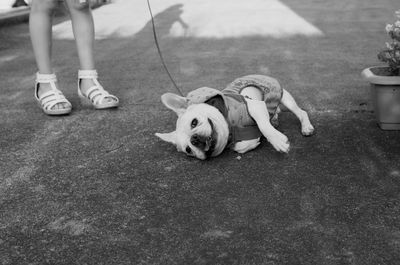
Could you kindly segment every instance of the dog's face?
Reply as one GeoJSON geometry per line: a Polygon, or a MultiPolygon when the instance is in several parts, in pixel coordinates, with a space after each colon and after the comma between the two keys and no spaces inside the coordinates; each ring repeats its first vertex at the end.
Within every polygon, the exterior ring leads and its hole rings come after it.
{"type": "Polygon", "coordinates": [[[167,142],[174,144],[179,152],[185,153],[189,156],[192,156],[202,160],[219,155],[223,151],[227,144],[229,133],[228,124],[220,111],[214,107],[204,103],[189,105],[187,99],[171,93],[166,93],[161,98],[164,105],[175,112],[178,116],[175,131],[168,133],[156,133],[156,136],[167,142]]]}

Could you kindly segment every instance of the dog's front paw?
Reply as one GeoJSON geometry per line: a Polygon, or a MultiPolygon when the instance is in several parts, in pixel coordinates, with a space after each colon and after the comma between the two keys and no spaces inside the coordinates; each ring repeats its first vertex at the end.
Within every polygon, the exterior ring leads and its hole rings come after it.
{"type": "Polygon", "coordinates": [[[311,136],[314,132],[314,128],[309,119],[307,112],[303,111],[302,110],[300,119],[301,125],[301,129],[302,135],[307,136],[311,136]]]}
{"type": "Polygon", "coordinates": [[[302,130],[301,128],[302,135],[306,136],[310,136],[314,134],[314,128],[311,123],[307,123],[309,124],[302,124],[302,130]]]}
{"type": "Polygon", "coordinates": [[[290,144],[288,138],[283,134],[278,131],[276,131],[276,132],[267,137],[267,139],[276,150],[280,152],[287,153],[289,152],[290,148],[290,144]]]}

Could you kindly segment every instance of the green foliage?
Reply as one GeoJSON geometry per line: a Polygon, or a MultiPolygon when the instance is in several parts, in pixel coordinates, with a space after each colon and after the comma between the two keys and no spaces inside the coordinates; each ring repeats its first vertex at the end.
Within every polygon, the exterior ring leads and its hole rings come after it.
{"type": "Polygon", "coordinates": [[[386,31],[391,38],[391,42],[386,42],[386,48],[378,53],[378,60],[388,63],[393,75],[400,75],[400,10],[395,12],[397,19],[396,23],[386,25],[386,31]]]}

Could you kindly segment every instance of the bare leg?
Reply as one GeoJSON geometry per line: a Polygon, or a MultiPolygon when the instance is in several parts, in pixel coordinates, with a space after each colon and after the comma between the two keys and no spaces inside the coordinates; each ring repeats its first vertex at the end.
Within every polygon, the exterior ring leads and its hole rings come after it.
{"type": "Polygon", "coordinates": [[[95,68],[94,57],[93,53],[94,47],[94,25],[92,17],[90,8],[88,4],[79,4],[77,0],[67,0],[66,2],[68,7],[72,22],[73,30],[74,35],[78,53],[81,70],[94,70],[95,68]]]}
{"type": "MultiPolygon", "coordinates": [[[[52,16],[57,4],[57,0],[33,0],[30,13],[29,25],[31,40],[36,61],[40,74],[52,74],[53,72],[51,61],[52,39],[52,16]]],[[[40,85],[38,92],[39,97],[50,90],[50,84],[44,83],[40,85]]],[[[58,103],[52,109],[59,109],[67,107],[66,103],[58,103]]]]}
{"type": "MultiPolygon", "coordinates": [[[[94,43],[95,35],[93,18],[91,12],[90,7],[88,3],[80,4],[78,0],[66,0],[67,4],[71,17],[73,29],[75,39],[80,63],[81,70],[95,70],[94,53],[94,43]]],[[[84,95],[88,89],[94,85],[94,82],[90,79],[82,79],[80,85],[84,95]]],[[[112,97],[104,99],[110,102],[115,101],[112,97]]]]}
{"type": "Polygon", "coordinates": [[[288,109],[295,114],[300,121],[301,123],[301,131],[303,135],[308,136],[313,134],[314,130],[314,128],[311,123],[308,116],[307,112],[306,112],[300,108],[299,107],[294,99],[289,92],[284,89],[283,91],[283,95],[281,101],[282,104],[288,109]]]}

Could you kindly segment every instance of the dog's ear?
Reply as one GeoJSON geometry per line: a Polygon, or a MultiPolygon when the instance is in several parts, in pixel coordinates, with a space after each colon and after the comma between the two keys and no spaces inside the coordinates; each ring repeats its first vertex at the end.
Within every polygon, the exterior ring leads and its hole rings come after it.
{"type": "Polygon", "coordinates": [[[168,108],[172,110],[179,116],[185,112],[185,111],[188,106],[188,102],[187,98],[179,96],[179,95],[172,93],[166,93],[161,96],[161,100],[164,105],[168,108]]]}
{"type": "Polygon", "coordinates": [[[155,135],[164,141],[175,145],[176,147],[177,143],[177,136],[176,131],[172,131],[174,132],[166,133],[155,133],[155,135]]]}

